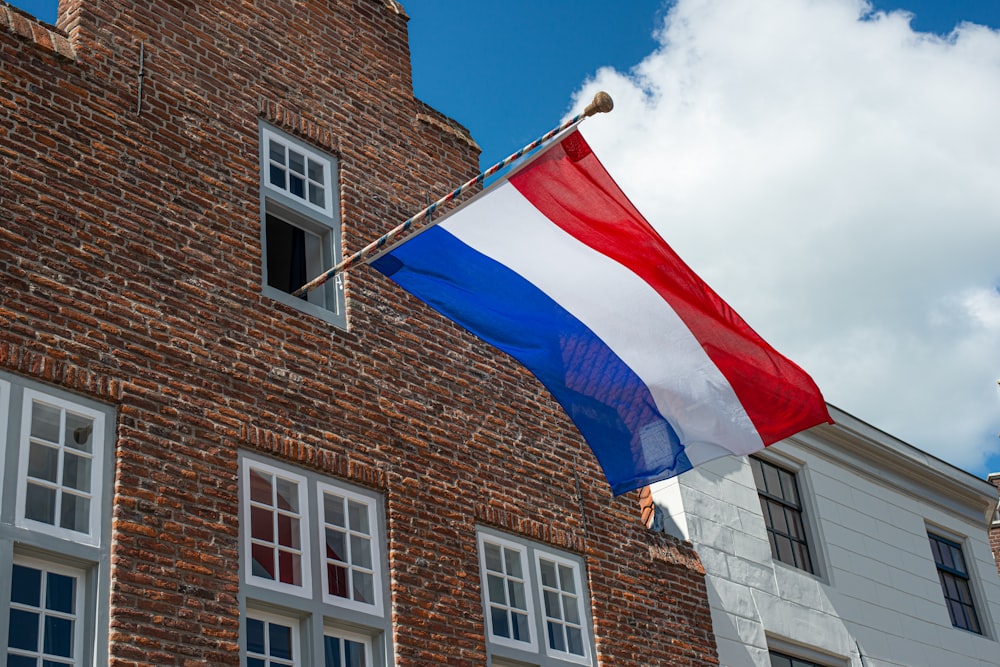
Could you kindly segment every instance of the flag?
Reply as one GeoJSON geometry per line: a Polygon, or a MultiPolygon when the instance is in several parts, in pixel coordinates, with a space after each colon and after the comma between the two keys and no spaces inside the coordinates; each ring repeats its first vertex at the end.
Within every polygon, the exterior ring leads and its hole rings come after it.
{"type": "Polygon", "coordinates": [[[578,130],[549,146],[530,163],[444,219],[371,262],[374,267],[449,319],[518,360],[538,378],[570,417],[594,453],[615,495],[676,475],[721,455],[751,453],[814,425],[832,421],[817,386],[805,372],[766,343],[674,253],[616,185],[578,130]]]}

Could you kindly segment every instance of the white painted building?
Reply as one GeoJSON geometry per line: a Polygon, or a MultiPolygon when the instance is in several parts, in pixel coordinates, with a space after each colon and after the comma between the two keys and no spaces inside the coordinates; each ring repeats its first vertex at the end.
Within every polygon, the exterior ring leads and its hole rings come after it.
{"type": "Polygon", "coordinates": [[[728,667],[979,667],[1000,665],[1000,581],[986,531],[996,505],[996,490],[991,484],[941,461],[841,411],[830,408],[836,426],[820,426],[770,447],[753,457],[726,457],[651,487],[656,510],[654,522],[667,531],[693,542],[704,564],[721,666],[728,667]]]}

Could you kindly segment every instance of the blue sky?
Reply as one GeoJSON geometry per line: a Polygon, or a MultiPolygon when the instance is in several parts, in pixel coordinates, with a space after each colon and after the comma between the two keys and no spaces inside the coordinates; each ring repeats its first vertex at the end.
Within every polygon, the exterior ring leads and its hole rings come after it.
{"type": "MultiPolygon", "coordinates": [[[[676,0],[665,5],[659,0],[507,0],[500,2],[402,0],[409,15],[415,95],[469,128],[482,149],[485,168],[551,128],[600,88],[613,93],[615,112],[588,120],[583,129],[589,143],[636,205],[682,257],[767,340],[811,374],[831,404],[946,461],[981,476],[1000,469],[1000,224],[1000,122],[1000,2],[989,0],[876,0],[873,8],[886,14],[864,14],[862,0],[676,0]]],[[[52,23],[57,3],[18,0],[14,3],[52,23]]]]}
{"type": "MultiPolygon", "coordinates": [[[[603,0],[505,0],[501,2],[457,2],[445,0],[401,0],[409,16],[415,92],[419,98],[467,126],[483,150],[482,163],[485,169],[548,130],[567,112],[573,94],[585,79],[606,65],[624,71],[639,63],[657,44],[653,36],[666,12],[664,0],[631,0],[622,3],[603,0]]],[[[913,27],[918,31],[948,34],[963,19],[1000,28],[1000,2],[989,0],[886,0],[874,2],[875,9],[904,9],[914,14],[913,27]]],[[[10,3],[50,23],[56,21],[57,0],[14,0],[10,3]]]]}

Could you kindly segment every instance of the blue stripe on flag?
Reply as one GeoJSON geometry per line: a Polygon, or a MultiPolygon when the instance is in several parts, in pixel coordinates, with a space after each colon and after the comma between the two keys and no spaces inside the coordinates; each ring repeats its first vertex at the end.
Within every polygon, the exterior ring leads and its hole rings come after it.
{"type": "Polygon", "coordinates": [[[620,494],[692,468],[674,429],[658,410],[648,389],[632,369],[592,331],[521,275],[466,245],[441,227],[432,227],[371,263],[375,268],[433,308],[521,362],[543,383],[572,419],[599,460],[614,494],[620,494]],[[631,455],[623,456],[627,447],[631,455]]]}

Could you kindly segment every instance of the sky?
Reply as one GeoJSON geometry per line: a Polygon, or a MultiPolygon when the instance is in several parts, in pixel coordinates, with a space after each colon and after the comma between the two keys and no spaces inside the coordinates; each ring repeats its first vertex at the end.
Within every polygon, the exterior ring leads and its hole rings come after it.
{"type": "MultiPolygon", "coordinates": [[[[586,120],[581,130],[618,183],[671,246],[769,342],[813,376],[829,403],[951,464],[983,477],[1000,469],[1000,127],[1000,2],[985,0],[775,0],[751,3],[744,0],[628,0],[507,0],[493,3],[401,0],[409,15],[415,95],[467,127],[481,147],[484,168],[512,153],[584,106],[601,89],[615,98],[615,111],[586,120]]],[[[55,2],[14,2],[50,23],[55,20],[55,2]]]]}

